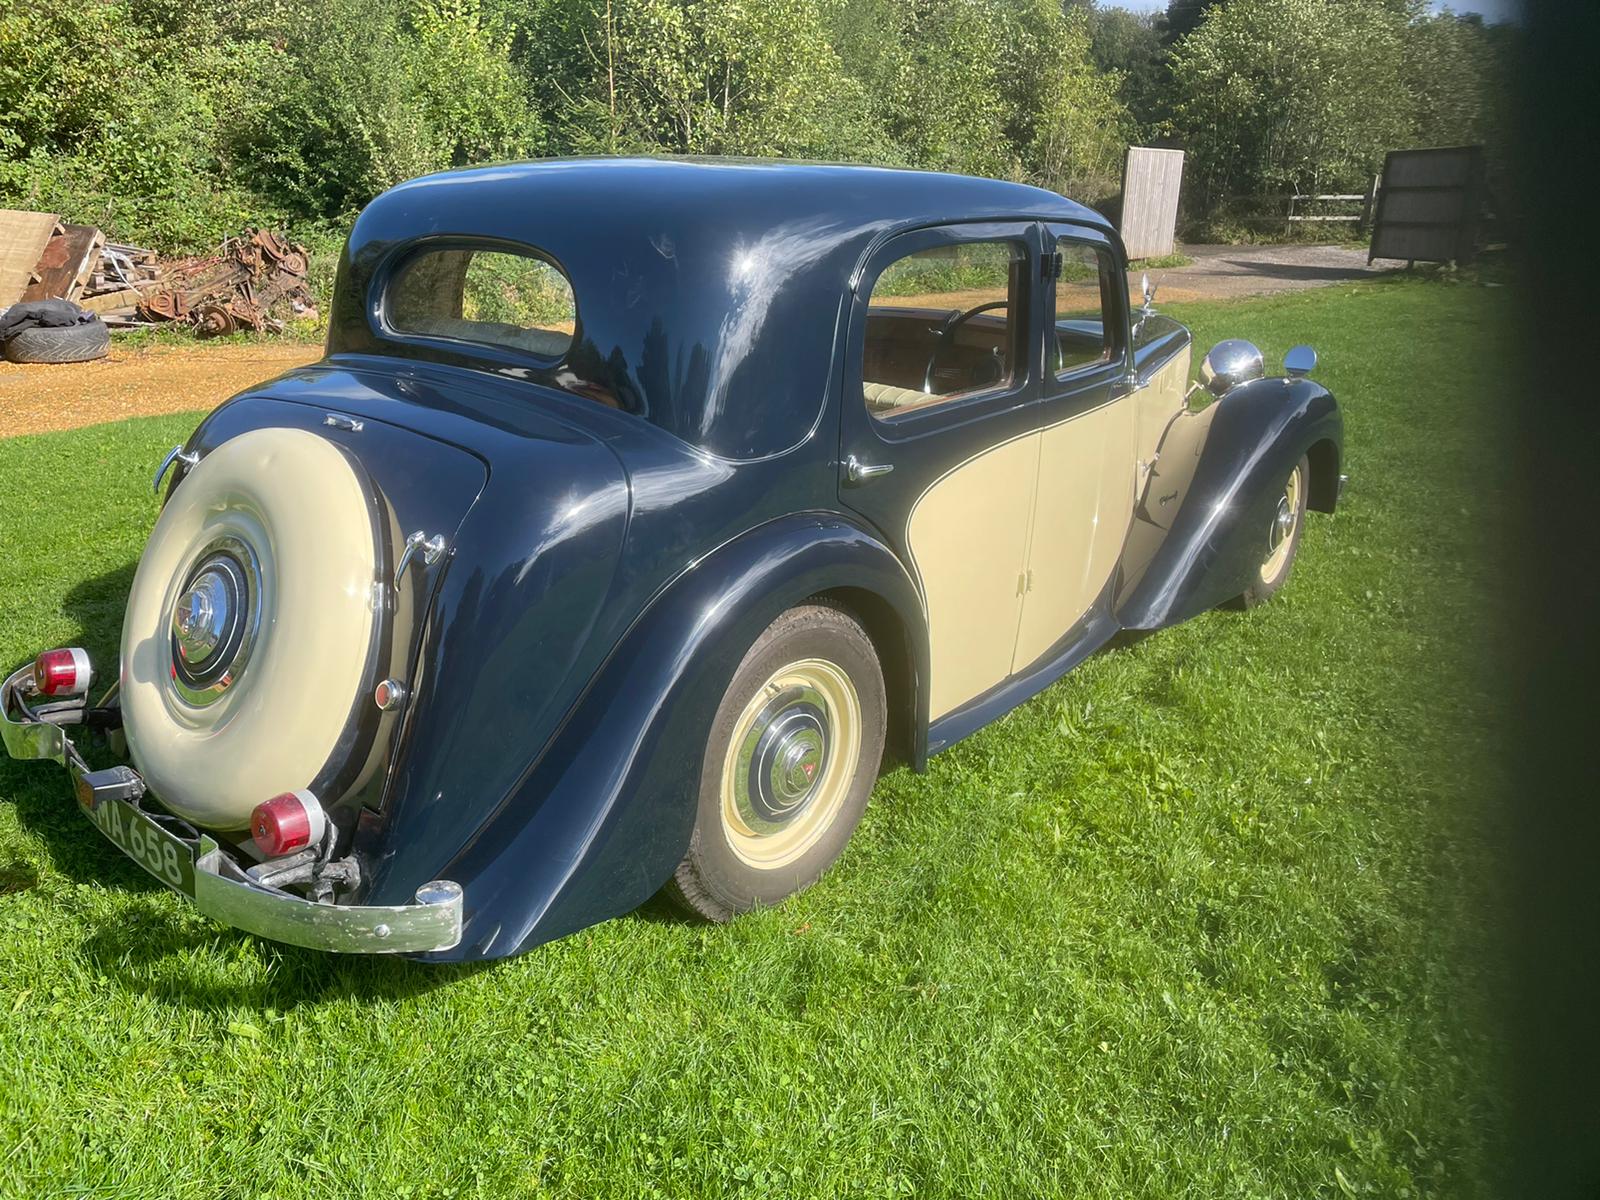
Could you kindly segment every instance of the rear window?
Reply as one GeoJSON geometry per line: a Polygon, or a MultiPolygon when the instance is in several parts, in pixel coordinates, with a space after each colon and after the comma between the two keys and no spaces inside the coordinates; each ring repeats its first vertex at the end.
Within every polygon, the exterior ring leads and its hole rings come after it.
{"type": "Polygon", "coordinates": [[[551,359],[562,358],[572,344],[576,323],[575,301],[568,279],[551,261],[532,253],[453,247],[422,251],[405,264],[388,289],[385,307],[387,322],[396,332],[449,339],[504,348],[551,359]]]}

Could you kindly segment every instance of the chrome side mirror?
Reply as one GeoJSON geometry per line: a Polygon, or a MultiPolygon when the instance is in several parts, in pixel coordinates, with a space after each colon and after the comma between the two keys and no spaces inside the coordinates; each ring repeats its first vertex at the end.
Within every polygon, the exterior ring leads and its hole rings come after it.
{"type": "Polygon", "coordinates": [[[1302,344],[1289,349],[1284,358],[1284,369],[1287,376],[1294,377],[1302,377],[1308,375],[1316,366],[1318,358],[1314,349],[1310,345],[1302,344]]]}
{"type": "Polygon", "coordinates": [[[1215,345],[1202,361],[1199,374],[1201,384],[1215,396],[1220,397],[1236,386],[1265,376],[1263,353],[1253,344],[1243,339],[1227,339],[1215,345]]]}
{"type": "Polygon", "coordinates": [[[1147,313],[1153,310],[1156,293],[1156,287],[1152,282],[1149,275],[1146,271],[1141,278],[1142,309],[1147,313]]]}

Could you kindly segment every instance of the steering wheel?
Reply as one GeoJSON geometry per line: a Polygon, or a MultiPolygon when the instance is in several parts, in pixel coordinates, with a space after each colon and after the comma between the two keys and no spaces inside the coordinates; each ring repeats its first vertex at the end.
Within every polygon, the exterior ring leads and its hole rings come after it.
{"type": "Polygon", "coordinates": [[[956,330],[962,325],[979,314],[996,309],[1010,307],[1007,299],[982,303],[959,313],[950,315],[936,331],[936,340],[925,369],[923,387],[924,393],[932,394],[932,382],[939,356],[951,341],[956,330]]]}

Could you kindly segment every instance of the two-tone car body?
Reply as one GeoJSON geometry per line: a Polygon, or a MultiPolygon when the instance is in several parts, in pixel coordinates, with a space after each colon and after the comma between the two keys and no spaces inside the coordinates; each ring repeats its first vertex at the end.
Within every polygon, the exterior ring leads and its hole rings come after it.
{"type": "Polygon", "coordinates": [[[131,589],[115,695],[89,705],[86,663],[58,654],[12,675],[0,693],[0,732],[13,755],[57,758],[72,767],[81,804],[119,845],[218,919],[292,943],[454,960],[502,957],[631,909],[665,887],[690,910],[719,919],[806,886],[837,857],[866,804],[886,746],[914,767],[1047,686],[1122,629],[1158,629],[1233,599],[1265,599],[1288,575],[1306,507],[1331,512],[1339,495],[1343,428],[1334,398],[1294,362],[1289,377],[1266,377],[1254,348],[1227,343],[1209,358],[1194,402],[1188,331],[1128,299],[1122,245],[1101,215],[1027,185],[928,173],[801,164],[599,159],[496,166],[419,178],[378,197],[358,219],[341,262],[324,360],[237,395],[208,416],[172,460],[165,502],[131,589]],[[67,734],[75,722],[121,729],[133,764],[92,772],[67,734]]]}

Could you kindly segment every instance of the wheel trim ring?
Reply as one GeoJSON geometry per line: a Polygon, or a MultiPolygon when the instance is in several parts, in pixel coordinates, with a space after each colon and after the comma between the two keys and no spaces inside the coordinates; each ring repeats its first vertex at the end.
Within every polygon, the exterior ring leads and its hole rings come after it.
{"type": "Polygon", "coordinates": [[[815,658],[796,661],[778,669],[757,689],[736,720],[722,766],[720,785],[721,828],[729,847],[742,862],[757,869],[772,870],[789,865],[809,851],[832,826],[846,800],[857,772],[862,742],[861,702],[848,675],[834,663],[815,658]],[[742,811],[737,783],[742,777],[740,755],[762,714],[785,690],[800,689],[819,695],[826,722],[825,751],[810,792],[778,828],[764,832],[747,819],[748,808],[742,811]]]}
{"type": "Polygon", "coordinates": [[[1269,527],[1267,542],[1268,552],[1260,567],[1260,577],[1263,583],[1272,583],[1285,568],[1299,525],[1301,492],[1303,488],[1302,469],[1298,464],[1291,473],[1269,527]]]}

